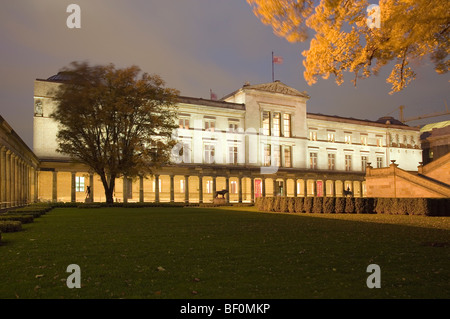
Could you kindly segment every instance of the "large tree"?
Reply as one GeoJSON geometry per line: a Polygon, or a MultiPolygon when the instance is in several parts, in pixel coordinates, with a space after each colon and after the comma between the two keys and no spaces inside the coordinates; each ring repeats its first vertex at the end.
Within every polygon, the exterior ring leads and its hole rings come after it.
{"type": "Polygon", "coordinates": [[[51,115],[59,124],[59,131],[57,135],[58,150],[87,165],[100,176],[105,192],[107,202],[112,203],[115,179],[121,176],[133,177],[150,173],[152,169],[168,162],[172,148],[176,142],[171,138],[175,127],[177,90],[164,87],[165,83],[159,76],[144,73],[136,66],[120,69],[111,64],[91,66],[87,63],[74,62],[68,67],[64,68],[61,72],[66,80],[53,94],[57,103],[56,111],[51,115]]]}
{"type": "Polygon", "coordinates": [[[252,7],[255,14],[265,24],[272,26],[275,34],[293,42],[301,42],[307,40],[311,31],[314,35],[309,48],[303,52],[305,59],[303,63],[305,67],[304,78],[310,85],[316,82],[319,77],[327,78],[333,74],[338,84],[343,83],[343,72],[347,71],[355,73],[354,84],[358,78],[365,78],[378,73],[382,67],[392,62],[392,70],[386,81],[392,85],[391,94],[403,89],[416,77],[411,65],[426,57],[431,59],[437,72],[441,74],[449,71],[450,63],[447,57],[450,52],[449,38],[450,30],[450,8],[448,0],[379,0],[380,18],[380,27],[370,23],[376,16],[375,8],[368,11],[370,4],[367,0],[246,0],[252,7]]]}

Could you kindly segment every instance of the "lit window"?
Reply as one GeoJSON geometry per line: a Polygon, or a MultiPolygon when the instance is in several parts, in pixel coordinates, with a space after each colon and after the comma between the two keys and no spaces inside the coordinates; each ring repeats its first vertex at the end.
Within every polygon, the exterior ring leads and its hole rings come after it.
{"type": "Polygon", "coordinates": [[[289,146],[285,146],[284,149],[284,166],[289,168],[292,167],[291,154],[291,147],[289,146]]]}
{"type": "Polygon", "coordinates": [[[231,181],[230,184],[230,193],[235,194],[237,194],[238,190],[237,187],[237,182],[235,181],[231,181]]]}
{"type": "Polygon", "coordinates": [[[351,171],[352,167],[352,155],[345,155],[345,170],[347,171],[351,171]]]}
{"type": "Polygon", "coordinates": [[[311,130],[310,133],[310,141],[317,141],[317,131],[315,131],[311,130]]]}
{"type": "Polygon", "coordinates": [[[368,139],[367,135],[361,135],[361,145],[363,145],[367,146],[367,143],[368,139]]]}
{"type": "Polygon", "coordinates": [[[263,119],[263,134],[269,136],[271,132],[270,129],[270,112],[266,111],[264,111],[262,115],[263,119]]]}
{"type": "Polygon", "coordinates": [[[319,154],[315,153],[310,153],[310,168],[313,169],[317,169],[317,155],[319,154]]]}
{"type": "Polygon", "coordinates": [[[335,133],[331,132],[328,132],[328,142],[334,142],[335,140],[335,133]]]}
{"type": "Polygon", "coordinates": [[[206,191],[209,195],[210,194],[213,192],[213,182],[212,180],[208,180],[207,182],[206,180],[206,191]]]}
{"type": "Polygon", "coordinates": [[[284,128],[284,137],[291,137],[291,115],[289,114],[283,114],[283,119],[284,125],[283,130],[284,128]]]}
{"type": "Polygon", "coordinates": [[[265,146],[264,144],[264,166],[270,166],[271,164],[271,146],[270,144],[266,144],[265,146]]]}
{"type": "Polygon", "coordinates": [[[377,137],[377,147],[382,147],[382,137],[377,137]]]}
{"type": "Polygon", "coordinates": [[[328,169],[330,170],[334,170],[335,168],[335,154],[329,153],[328,156],[328,169]]]}
{"type": "Polygon", "coordinates": [[[185,192],[185,183],[184,179],[181,179],[180,182],[180,192],[183,193],[185,192]]]}
{"type": "Polygon", "coordinates": [[[235,132],[237,132],[238,126],[238,124],[234,123],[229,123],[229,127],[228,125],[229,130],[228,131],[232,133],[235,132]]]}
{"type": "Polygon", "coordinates": [[[75,179],[75,191],[78,192],[84,192],[85,190],[85,179],[84,177],[80,177],[76,176],[75,179]]]}
{"type": "Polygon", "coordinates": [[[281,161],[280,146],[275,145],[273,149],[274,151],[274,164],[275,166],[280,167],[281,165],[281,161]]]}
{"type": "Polygon", "coordinates": [[[279,113],[274,113],[273,118],[273,136],[280,136],[280,130],[281,128],[280,124],[281,118],[281,114],[279,113]]]}
{"type": "Polygon", "coordinates": [[[383,158],[381,157],[377,157],[377,168],[382,168],[383,166],[383,158]]]}
{"type": "Polygon", "coordinates": [[[210,164],[214,163],[214,152],[215,148],[214,145],[206,144],[204,147],[204,152],[205,150],[204,157],[204,162],[210,164]]]}
{"type": "Polygon", "coordinates": [[[353,135],[349,134],[346,133],[344,137],[345,137],[345,143],[347,144],[351,144],[352,142],[352,136],[353,135]]]}
{"type": "Polygon", "coordinates": [[[213,120],[205,120],[205,130],[208,131],[212,131],[212,133],[215,129],[215,121],[213,120]]]}
{"type": "Polygon", "coordinates": [[[179,128],[182,129],[189,129],[189,119],[185,118],[180,118],[179,121],[179,128]]]}

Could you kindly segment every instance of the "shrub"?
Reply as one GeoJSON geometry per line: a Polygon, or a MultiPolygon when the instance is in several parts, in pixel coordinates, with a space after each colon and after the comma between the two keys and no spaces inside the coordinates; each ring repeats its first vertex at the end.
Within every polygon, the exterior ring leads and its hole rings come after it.
{"type": "Polygon", "coordinates": [[[334,213],[335,211],[335,198],[333,197],[325,197],[323,201],[323,210],[322,208],[323,213],[334,213]]]}
{"type": "Polygon", "coordinates": [[[368,214],[373,214],[374,212],[376,201],[376,199],[372,198],[363,198],[364,202],[364,212],[368,214]]]}
{"type": "Polygon", "coordinates": [[[288,198],[287,204],[288,212],[291,213],[295,213],[295,198],[288,198]]]}
{"type": "Polygon", "coordinates": [[[386,202],[386,198],[378,198],[376,202],[375,212],[378,214],[384,214],[386,210],[385,207],[386,202]]]}
{"type": "Polygon", "coordinates": [[[343,197],[336,197],[335,200],[335,212],[338,213],[344,213],[345,211],[345,198],[343,197]]]}
{"type": "Polygon", "coordinates": [[[305,197],[304,200],[303,211],[304,209],[305,213],[312,213],[313,205],[313,198],[311,197],[305,197]]]}
{"type": "Polygon", "coordinates": [[[34,217],[32,215],[28,215],[22,214],[24,215],[5,215],[1,216],[0,214],[0,221],[19,221],[23,224],[31,223],[34,221],[34,217]]]}
{"type": "Polygon", "coordinates": [[[255,200],[255,207],[260,211],[262,211],[264,207],[264,200],[263,202],[264,198],[262,197],[257,197],[255,200]]]}
{"type": "Polygon", "coordinates": [[[22,223],[19,221],[0,221],[0,232],[8,233],[11,232],[16,232],[22,230],[22,223]]]}
{"type": "Polygon", "coordinates": [[[323,197],[314,197],[313,201],[313,205],[312,212],[315,213],[323,213],[323,197]]]}
{"type": "Polygon", "coordinates": [[[281,196],[277,196],[274,198],[273,211],[278,212],[282,211],[281,210],[280,203],[281,205],[281,196]]]}
{"type": "Polygon", "coordinates": [[[39,212],[27,212],[13,211],[9,211],[3,216],[18,215],[30,215],[34,217],[32,218],[38,218],[45,213],[39,212]]]}
{"type": "Polygon", "coordinates": [[[303,212],[303,208],[304,198],[302,197],[297,197],[295,198],[294,199],[294,209],[296,213],[301,213],[303,212]]]}
{"type": "Polygon", "coordinates": [[[354,202],[355,206],[355,213],[361,214],[366,212],[365,209],[365,200],[362,198],[355,198],[354,202]]]}
{"type": "Polygon", "coordinates": [[[265,200],[265,206],[264,204],[265,208],[264,211],[271,212],[275,210],[273,210],[274,208],[274,197],[267,197],[265,200]]]}
{"type": "Polygon", "coordinates": [[[353,213],[355,212],[355,208],[354,199],[353,197],[346,197],[345,204],[345,213],[353,213]]]}

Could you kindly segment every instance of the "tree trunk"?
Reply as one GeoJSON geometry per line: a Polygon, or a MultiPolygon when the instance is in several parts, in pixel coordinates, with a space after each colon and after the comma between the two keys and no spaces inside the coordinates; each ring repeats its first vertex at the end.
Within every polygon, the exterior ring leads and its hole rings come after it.
{"type": "Polygon", "coordinates": [[[115,177],[113,176],[108,176],[108,179],[107,179],[105,174],[100,174],[101,180],[105,191],[106,203],[112,204],[114,202],[113,197],[114,190],[115,184],[115,177]],[[109,185],[108,183],[109,180],[109,185]]]}

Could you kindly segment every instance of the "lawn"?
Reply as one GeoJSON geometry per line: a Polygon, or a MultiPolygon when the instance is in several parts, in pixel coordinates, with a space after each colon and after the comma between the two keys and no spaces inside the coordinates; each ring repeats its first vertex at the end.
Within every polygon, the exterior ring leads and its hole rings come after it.
{"type": "Polygon", "coordinates": [[[0,248],[0,298],[160,298],[171,299],[262,298],[279,299],[318,298],[450,298],[450,218],[417,216],[260,213],[251,208],[100,208],[94,209],[58,208],[24,226],[21,232],[4,234],[0,248]],[[69,289],[66,285],[66,267],[71,264],[78,264],[81,270],[81,289],[69,289]],[[366,271],[368,264],[378,264],[381,269],[381,288],[368,289],[365,281],[369,275],[366,271]]]}

